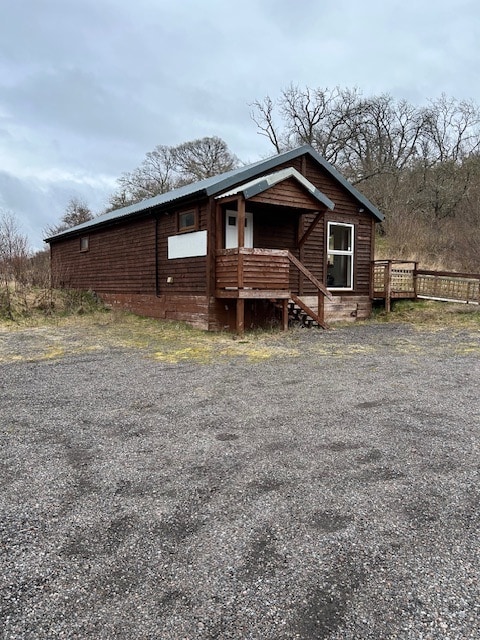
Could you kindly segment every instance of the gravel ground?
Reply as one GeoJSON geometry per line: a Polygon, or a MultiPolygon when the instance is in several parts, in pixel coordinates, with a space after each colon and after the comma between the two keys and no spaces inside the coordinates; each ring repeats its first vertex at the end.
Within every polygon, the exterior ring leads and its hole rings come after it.
{"type": "MultiPolygon", "coordinates": [[[[408,325],[366,324],[330,331],[293,331],[277,340],[297,355],[276,355],[254,363],[246,357],[222,356],[209,365],[186,360],[173,364],[156,360],[148,350],[108,346],[31,358],[46,349],[41,329],[0,333],[1,450],[0,469],[0,555],[1,637],[5,639],[272,639],[479,639],[479,425],[480,332],[472,330],[416,330],[408,325]]],[[[83,342],[71,328],[71,344],[83,342]]]]}

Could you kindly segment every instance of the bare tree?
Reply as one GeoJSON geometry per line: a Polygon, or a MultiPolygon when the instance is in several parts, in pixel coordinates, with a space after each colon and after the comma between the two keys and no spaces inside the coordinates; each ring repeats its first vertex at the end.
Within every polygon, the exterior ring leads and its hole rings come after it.
{"type": "Polygon", "coordinates": [[[117,181],[119,188],[110,198],[111,208],[128,205],[173,189],[176,183],[175,168],[170,147],[159,145],[152,151],[147,153],[145,158],[139,167],[128,173],[124,173],[117,181]]]}
{"type": "Polygon", "coordinates": [[[230,152],[226,143],[218,137],[204,137],[204,138],[186,142],[170,149],[175,170],[179,175],[180,182],[186,184],[214,176],[231,170],[237,166],[239,162],[235,155],[230,152]]]}
{"type": "Polygon", "coordinates": [[[95,217],[86,202],[76,197],[72,197],[69,201],[59,223],[51,226],[46,229],[46,234],[52,236],[62,232],[72,227],[91,220],[95,217]]]}
{"type": "Polygon", "coordinates": [[[377,206],[387,215],[382,227],[392,245],[406,252],[408,229],[416,242],[423,238],[425,251],[432,255],[441,250],[454,259],[455,246],[440,237],[448,225],[438,224],[441,220],[463,216],[466,220],[472,205],[472,188],[480,182],[479,162],[474,162],[480,151],[480,109],[475,103],[448,98],[444,95],[425,106],[415,106],[404,100],[397,100],[388,95],[364,97],[357,89],[303,89],[291,84],[275,101],[269,96],[252,104],[252,116],[259,134],[267,137],[276,151],[280,152],[306,142],[331,162],[377,206]]]}
{"type": "Polygon", "coordinates": [[[478,179],[477,163],[471,163],[471,159],[477,156],[480,146],[480,108],[472,102],[454,100],[443,95],[439,98],[431,101],[429,105],[424,111],[424,127],[422,133],[422,147],[419,159],[415,166],[416,180],[418,187],[418,209],[427,215],[433,215],[435,220],[454,216],[462,200],[467,197],[470,185],[478,179]]]}
{"type": "Polygon", "coordinates": [[[1,278],[0,301],[0,307],[8,317],[13,318],[12,294],[11,288],[24,279],[28,264],[28,256],[29,254],[27,237],[21,233],[17,220],[12,213],[5,211],[0,211],[0,274],[1,278]]]}
{"type": "Polygon", "coordinates": [[[152,151],[147,153],[141,165],[131,172],[124,173],[117,181],[119,189],[110,197],[108,211],[124,206],[164,193],[181,186],[231,170],[238,165],[239,161],[229,150],[225,142],[217,137],[206,137],[174,146],[159,145],[152,151]]]}

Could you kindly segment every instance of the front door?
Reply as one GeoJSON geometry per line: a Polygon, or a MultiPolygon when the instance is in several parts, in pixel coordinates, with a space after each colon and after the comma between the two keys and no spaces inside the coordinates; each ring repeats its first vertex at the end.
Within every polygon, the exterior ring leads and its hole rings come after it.
{"type": "MultiPolygon", "coordinates": [[[[225,249],[238,248],[238,230],[237,223],[238,215],[236,211],[227,210],[225,218],[226,225],[225,230],[225,249]]],[[[245,212],[245,235],[244,246],[247,248],[253,248],[253,215],[249,212],[245,212]]]]}

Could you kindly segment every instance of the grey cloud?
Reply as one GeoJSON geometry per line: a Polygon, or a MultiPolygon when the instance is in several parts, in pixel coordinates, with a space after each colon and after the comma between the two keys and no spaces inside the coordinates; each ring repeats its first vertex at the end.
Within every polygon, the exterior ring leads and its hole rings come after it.
{"type": "Polygon", "coordinates": [[[389,3],[362,3],[346,0],[301,0],[243,0],[242,4],[217,0],[199,1],[135,0],[4,0],[0,23],[0,153],[6,158],[0,176],[0,194],[37,229],[36,216],[55,221],[72,194],[84,198],[95,208],[106,198],[106,178],[133,169],[156,144],[172,145],[206,135],[220,135],[241,159],[253,161],[273,151],[264,138],[258,135],[249,115],[251,102],[270,94],[273,98],[291,82],[304,86],[358,86],[365,94],[387,92],[421,102],[444,91],[459,98],[478,96],[478,84],[480,7],[477,0],[435,0],[394,0],[389,3]],[[20,172],[37,177],[25,179],[10,174],[20,172]]]}
{"type": "Polygon", "coordinates": [[[148,132],[148,123],[155,115],[148,106],[140,103],[120,88],[116,90],[102,85],[101,79],[94,74],[77,68],[69,68],[35,73],[17,86],[3,89],[3,103],[17,118],[28,122],[33,126],[47,127],[59,129],[64,128],[73,132],[84,132],[89,135],[106,139],[120,135],[145,137],[148,132]]]}
{"type": "Polygon", "coordinates": [[[103,190],[67,180],[60,180],[54,183],[46,184],[30,179],[22,179],[0,170],[0,209],[10,211],[16,216],[22,232],[28,236],[33,249],[37,250],[42,248],[42,241],[47,227],[58,222],[69,200],[74,196],[86,201],[96,214],[104,208],[109,194],[108,188],[103,190]]]}

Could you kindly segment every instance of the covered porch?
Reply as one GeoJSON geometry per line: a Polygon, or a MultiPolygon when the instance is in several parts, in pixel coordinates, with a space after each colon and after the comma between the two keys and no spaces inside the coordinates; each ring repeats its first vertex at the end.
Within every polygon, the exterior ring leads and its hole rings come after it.
{"type": "Polygon", "coordinates": [[[252,181],[216,197],[216,237],[214,286],[216,299],[234,299],[236,303],[236,331],[242,334],[245,328],[245,300],[269,300],[282,310],[282,329],[288,329],[288,307],[292,302],[298,306],[322,327],[327,328],[324,316],[325,297],[332,301],[333,297],[326,287],[301,261],[304,245],[315,231],[326,210],[333,210],[333,203],[303,176],[292,167],[252,181]],[[316,310],[308,306],[299,298],[304,282],[308,283],[308,292],[316,296],[316,310]]]}
{"type": "Polygon", "coordinates": [[[280,303],[282,307],[282,330],[288,330],[289,303],[293,303],[324,329],[329,328],[325,321],[324,306],[325,298],[333,301],[333,296],[317,278],[288,250],[276,250],[245,248],[221,250],[216,257],[216,287],[215,294],[216,298],[236,299],[236,329],[239,334],[244,332],[244,301],[248,299],[266,299],[280,303]],[[292,267],[296,269],[312,283],[317,292],[317,304],[315,310],[305,304],[299,296],[291,290],[291,277],[290,272],[292,267]]]}

